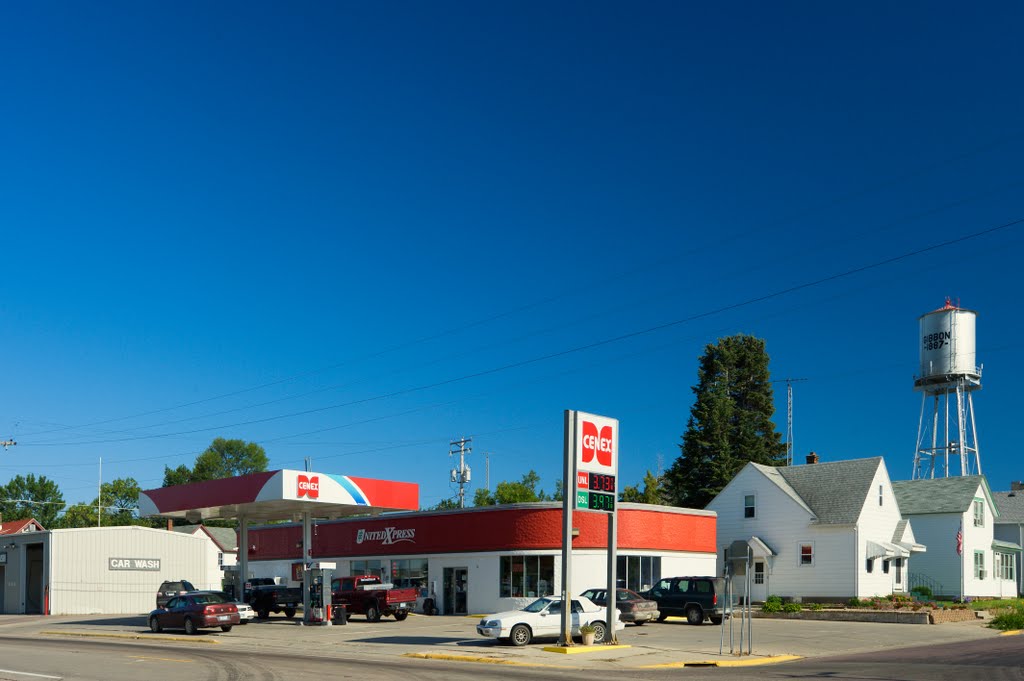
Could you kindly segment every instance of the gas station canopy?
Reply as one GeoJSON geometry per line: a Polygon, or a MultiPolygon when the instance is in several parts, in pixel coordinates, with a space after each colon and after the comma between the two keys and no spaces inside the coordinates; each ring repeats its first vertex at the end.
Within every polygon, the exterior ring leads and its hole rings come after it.
{"type": "Polygon", "coordinates": [[[284,469],[142,491],[138,503],[139,515],[181,519],[191,523],[198,523],[210,519],[231,519],[264,520],[299,519],[307,513],[314,517],[330,519],[363,514],[375,514],[387,511],[418,510],[418,484],[284,469]]]}

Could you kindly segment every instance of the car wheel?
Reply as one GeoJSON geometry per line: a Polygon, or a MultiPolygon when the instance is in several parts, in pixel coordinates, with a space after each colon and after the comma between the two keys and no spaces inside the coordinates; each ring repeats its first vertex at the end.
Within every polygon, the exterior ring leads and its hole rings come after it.
{"type": "Polygon", "coordinates": [[[394,613],[395,620],[400,622],[405,620],[408,616],[408,612],[404,611],[399,611],[399,612],[394,613]]]}
{"type": "Polygon", "coordinates": [[[529,644],[532,639],[532,633],[529,627],[524,624],[518,624],[513,627],[510,633],[509,641],[513,645],[519,647],[529,644]]]}
{"type": "Polygon", "coordinates": [[[296,613],[296,608],[289,608],[284,608],[284,614],[287,619],[293,619],[296,613]]]}
{"type": "Polygon", "coordinates": [[[686,611],[687,622],[692,625],[699,625],[703,623],[704,617],[702,610],[696,606],[690,606],[686,611]]]}
{"type": "Polygon", "coordinates": [[[710,617],[710,620],[712,624],[717,626],[722,624],[724,618],[720,617],[710,617]]]}
{"type": "Polygon", "coordinates": [[[186,634],[190,635],[194,635],[198,632],[198,628],[196,626],[194,622],[191,618],[186,618],[184,621],[184,629],[186,634]]]}
{"type": "Polygon", "coordinates": [[[666,612],[662,611],[659,615],[657,619],[658,622],[663,622],[667,619],[668,615],[666,612]]]}
{"type": "Polygon", "coordinates": [[[648,621],[646,620],[635,620],[634,623],[635,626],[640,626],[646,623],[648,621]]]}
{"type": "Polygon", "coordinates": [[[233,626],[234,625],[222,625],[220,629],[224,632],[230,632],[233,626]]]}
{"type": "Polygon", "coordinates": [[[150,628],[153,633],[161,633],[162,627],[157,617],[154,616],[150,618],[149,623],[150,628]]]}
{"type": "Polygon", "coordinates": [[[367,605],[366,612],[366,617],[367,621],[372,622],[378,622],[381,618],[381,614],[379,609],[375,604],[367,605]]]}
{"type": "Polygon", "coordinates": [[[261,609],[257,611],[257,617],[261,620],[265,620],[269,618],[269,609],[261,609]]]}
{"type": "Polygon", "coordinates": [[[598,643],[604,642],[606,640],[607,632],[607,628],[604,622],[599,621],[591,622],[591,624],[594,628],[594,641],[598,643]]]}

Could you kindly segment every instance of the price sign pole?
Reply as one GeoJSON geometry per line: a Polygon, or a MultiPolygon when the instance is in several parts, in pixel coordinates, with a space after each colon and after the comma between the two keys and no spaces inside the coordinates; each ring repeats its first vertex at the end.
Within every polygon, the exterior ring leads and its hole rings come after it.
{"type": "Polygon", "coordinates": [[[562,589],[563,604],[561,645],[572,645],[571,630],[571,617],[572,513],[577,511],[604,513],[608,515],[607,606],[606,610],[607,632],[603,642],[612,643],[616,641],[615,623],[619,620],[615,604],[617,555],[617,532],[616,513],[619,422],[615,419],[566,409],[564,424],[564,442],[565,470],[564,475],[562,589]]]}

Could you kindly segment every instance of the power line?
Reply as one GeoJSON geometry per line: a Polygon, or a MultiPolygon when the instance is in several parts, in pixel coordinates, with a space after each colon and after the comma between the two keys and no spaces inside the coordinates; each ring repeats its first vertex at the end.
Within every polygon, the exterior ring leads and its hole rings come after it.
{"type": "MultiPolygon", "coordinates": [[[[452,335],[583,292],[591,293],[596,285],[604,285],[648,271],[655,267],[675,262],[678,256],[673,254],[644,264],[598,282],[589,281],[584,285],[570,288],[557,295],[550,296],[458,326],[392,346],[376,352],[246,388],[228,392],[202,399],[138,413],[72,426],[67,426],[25,434],[32,436],[92,427],[177,410],[268,388],[322,373],[358,362],[379,357],[420,344],[452,335]]],[[[819,210],[844,204],[884,188],[972,158],[1024,137],[1020,130],[1010,134],[998,137],[959,153],[870,184],[857,190],[819,202],[797,213],[735,233],[733,240],[752,234],[762,233],[765,229],[797,222],[819,210]]],[[[699,254],[712,248],[710,244],[692,251],[699,254]]],[[[283,398],[254,406],[263,406],[290,398],[283,398]]],[[[230,413],[251,406],[212,414],[230,413]]],[[[171,423],[182,422],[193,419],[182,419],[171,423]]]]}
{"type": "Polygon", "coordinates": [[[77,442],[27,444],[24,446],[67,446],[105,444],[187,435],[264,423],[373,402],[454,384],[558,358],[666,330],[680,325],[760,303],[831,282],[846,278],[943,248],[996,233],[1024,223],[1023,217],[999,225],[919,248],[834,274],[784,288],[775,291],[667,322],[562,350],[443,380],[337,404],[241,422],[185,431],[112,439],[77,442]]]}

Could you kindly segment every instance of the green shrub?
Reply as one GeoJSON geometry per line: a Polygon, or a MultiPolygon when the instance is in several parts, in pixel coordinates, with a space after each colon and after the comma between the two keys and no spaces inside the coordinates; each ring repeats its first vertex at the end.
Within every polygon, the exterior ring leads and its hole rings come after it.
{"type": "Polygon", "coordinates": [[[1015,630],[1024,629],[1024,606],[1018,605],[1000,609],[995,611],[989,626],[996,629],[1005,630],[1015,630]]]}
{"type": "Polygon", "coordinates": [[[862,607],[863,605],[862,601],[858,597],[854,597],[849,599],[847,603],[848,607],[855,608],[862,607]]]}
{"type": "Polygon", "coordinates": [[[917,595],[920,600],[931,600],[933,597],[933,593],[931,588],[925,585],[919,585],[912,588],[911,592],[917,595]]]}
{"type": "Polygon", "coordinates": [[[782,597],[770,594],[762,606],[762,612],[769,613],[774,613],[782,611],[782,597]]]}
{"type": "Polygon", "coordinates": [[[820,611],[824,609],[824,604],[815,602],[808,604],[808,609],[814,611],[820,611]]]}
{"type": "Polygon", "coordinates": [[[791,613],[796,613],[802,611],[802,605],[799,603],[795,603],[791,602],[787,603],[781,605],[782,612],[791,613]]]}

